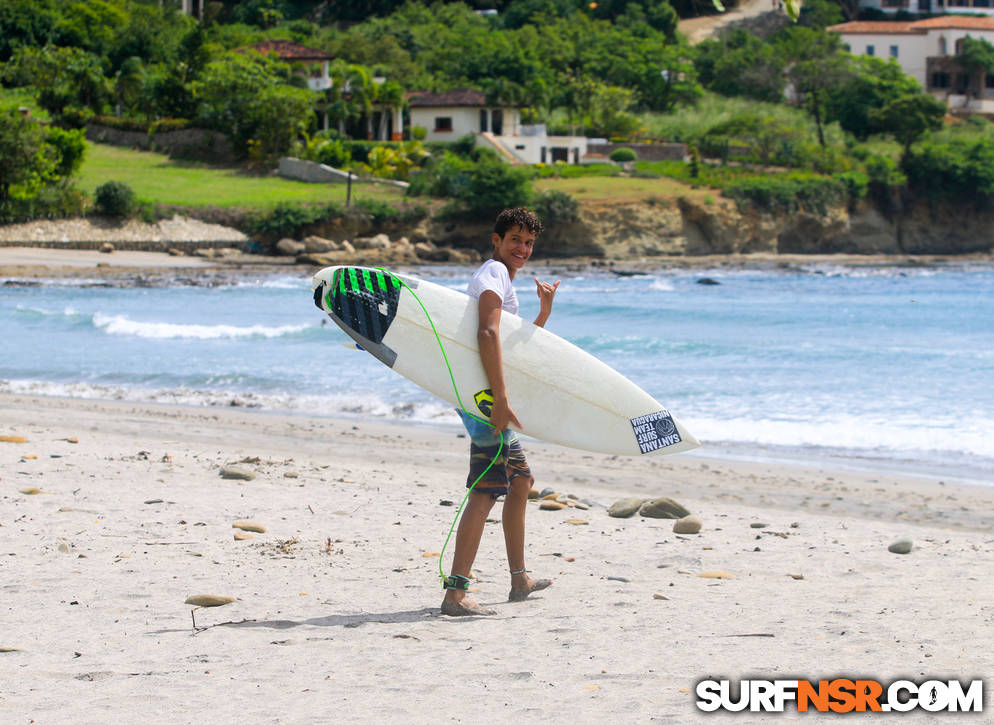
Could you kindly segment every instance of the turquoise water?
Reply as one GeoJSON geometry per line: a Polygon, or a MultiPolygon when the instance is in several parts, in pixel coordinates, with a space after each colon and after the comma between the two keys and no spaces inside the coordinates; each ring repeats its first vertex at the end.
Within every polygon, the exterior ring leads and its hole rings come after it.
{"type": "MultiPolygon", "coordinates": [[[[604,272],[565,273],[548,328],[611,364],[671,408],[714,454],[789,460],[832,459],[836,464],[946,472],[953,477],[994,483],[994,267],[965,266],[936,268],[849,268],[817,265],[802,269],[664,271],[627,278],[604,272]],[[720,284],[698,284],[705,276],[720,284]]],[[[108,287],[52,280],[36,286],[0,286],[0,391],[215,405],[235,405],[333,415],[353,415],[457,425],[450,408],[364,354],[344,347],[345,336],[312,305],[309,278],[282,276],[218,286],[108,287]]],[[[471,269],[420,268],[411,273],[463,290],[471,269]]],[[[538,312],[533,281],[527,275],[516,283],[525,318],[538,312]]]]}

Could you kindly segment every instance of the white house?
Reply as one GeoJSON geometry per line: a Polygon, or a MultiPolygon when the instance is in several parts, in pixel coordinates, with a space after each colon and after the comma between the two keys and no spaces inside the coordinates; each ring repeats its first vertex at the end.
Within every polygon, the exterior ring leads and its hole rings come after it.
{"type": "Polygon", "coordinates": [[[492,148],[508,162],[530,164],[555,162],[580,163],[587,152],[587,141],[586,137],[548,136],[544,125],[527,126],[521,124],[520,109],[510,106],[488,104],[484,93],[474,89],[464,89],[440,93],[416,92],[409,94],[410,126],[425,128],[427,141],[452,141],[469,134],[475,135],[477,145],[492,148]]]}
{"type": "Polygon", "coordinates": [[[902,11],[913,14],[929,14],[933,13],[954,14],[963,13],[973,15],[985,15],[994,16],[994,2],[990,0],[861,0],[860,7],[876,9],[888,14],[895,14],[902,11]]]}
{"type": "Polygon", "coordinates": [[[966,72],[955,60],[964,38],[970,37],[994,43],[994,17],[979,17],[947,15],[918,21],[856,21],[832,26],[827,29],[839,34],[845,47],[855,55],[868,55],[886,58],[894,58],[906,73],[917,80],[925,90],[948,103],[953,110],[961,109],[984,113],[994,113],[994,75],[972,80],[974,88],[966,72]]]}

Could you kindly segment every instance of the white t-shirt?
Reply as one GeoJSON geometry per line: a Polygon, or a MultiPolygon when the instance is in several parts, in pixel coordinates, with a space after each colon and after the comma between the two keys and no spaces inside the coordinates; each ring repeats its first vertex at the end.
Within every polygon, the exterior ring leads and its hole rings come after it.
{"type": "Polygon", "coordinates": [[[511,282],[507,267],[501,262],[491,259],[483,263],[474,274],[467,288],[467,294],[474,298],[479,299],[483,292],[489,290],[495,292],[502,301],[501,309],[516,315],[519,308],[517,296],[511,282]]]}

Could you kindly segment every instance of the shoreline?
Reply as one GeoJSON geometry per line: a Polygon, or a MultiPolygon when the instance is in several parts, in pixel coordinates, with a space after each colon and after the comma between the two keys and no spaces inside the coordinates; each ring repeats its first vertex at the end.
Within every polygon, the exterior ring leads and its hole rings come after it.
{"type": "MultiPolygon", "coordinates": [[[[868,477],[892,474],[908,480],[934,481],[941,485],[948,484],[994,488],[987,459],[954,462],[937,459],[915,459],[900,451],[888,451],[885,455],[871,450],[846,449],[823,446],[780,445],[721,440],[702,442],[701,448],[684,453],[686,457],[724,462],[728,464],[763,465],[825,469],[868,477]]],[[[314,420],[427,430],[446,435],[462,432],[462,428],[455,416],[448,420],[422,417],[405,419],[368,413],[336,410],[326,413],[315,413],[312,409],[277,407],[260,402],[254,394],[234,391],[199,391],[183,389],[133,389],[137,394],[130,398],[123,387],[107,387],[103,393],[75,395],[71,393],[38,391],[47,383],[36,381],[0,381],[0,385],[18,387],[17,383],[25,383],[27,390],[0,390],[0,401],[6,397],[99,404],[149,406],[193,412],[239,411],[252,415],[314,420]],[[192,402],[189,398],[199,398],[201,402],[192,402]]],[[[545,444],[527,436],[522,437],[530,445],[545,444]]],[[[446,403],[437,402],[447,410],[446,403]]]]}
{"type": "MultiPolygon", "coordinates": [[[[629,721],[709,722],[694,704],[694,688],[700,679],[867,677],[880,680],[973,679],[991,671],[994,658],[986,644],[992,629],[986,572],[994,562],[994,490],[891,476],[675,456],[626,460],[529,442],[527,450],[538,484],[591,501],[590,510],[547,511],[528,505],[527,564],[537,575],[555,578],[554,586],[520,604],[507,603],[507,576],[499,523],[488,524],[474,571],[477,600],[498,610],[497,617],[451,618],[439,615],[438,551],[464,491],[466,439],[422,427],[229,410],[0,395],[1,435],[22,435],[24,443],[0,442],[0,555],[5,565],[2,661],[13,675],[2,686],[7,710],[38,721],[109,722],[154,712],[158,719],[187,721],[195,701],[198,719],[307,723],[374,721],[434,722],[453,701],[473,701],[472,711],[451,713],[450,720],[597,723],[623,712],[629,721]],[[609,518],[605,507],[626,496],[671,497],[704,520],[699,535],[674,535],[672,519],[609,518]],[[231,604],[194,613],[201,632],[193,632],[186,598],[199,593],[235,597],[231,604]],[[246,518],[267,527],[250,540],[234,541],[232,523],[246,518]],[[221,468],[233,465],[253,475],[251,481],[222,478],[221,468]],[[902,537],[914,541],[910,555],[891,554],[887,547],[902,537]]],[[[936,716],[918,710],[901,716],[903,722],[928,723],[936,716]]],[[[985,713],[961,713],[965,721],[985,722],[985,713]]],[[[788,709],[787,721],[805,717],[788,709]]],[[[887,716],[865,713],[871,723],[887,716]]]]}
{"type": "MultiPolygon", "coordinates": [[[[196,280],[205,278],[222,284],[224,279],[292,274],[309,277],[317,267],[310,264],[298,264],[293,258],[237,253],[215,258],[196,256],[176,256],[160,251],[136,251],[126,250],[103,253],[96,250],[59,249],[25,246],[0,246],[0,281],[52,279],[101,278],[111,281],[135,277],[162,284],[174,277],[196,280]]],[[[559,258],[536,258],[533,263],[536,269],[565,272],[599,271],[622,276],[668,270],[748,269],[773,269],[794,270],[825,266],[857,268],[953,268],[967,265],[994,266],[994,254],[946,255],[810,255],[757,253],[690,257],[636,257],[629,259],[605,259],[593,257],[559,258]]],[[[404,269],[459,269],[466,264],[421,262],[395,265],[404,269]]]]}

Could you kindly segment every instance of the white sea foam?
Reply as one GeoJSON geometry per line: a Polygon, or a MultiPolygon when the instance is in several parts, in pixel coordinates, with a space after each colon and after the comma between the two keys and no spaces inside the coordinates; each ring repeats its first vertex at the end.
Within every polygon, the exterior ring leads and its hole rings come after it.
{"type": "Polygon", "coordinates": [[[781,420],[746,418],[721,419],[681,417],[690,430],[701,439],[722,442],[803,447],[837,448],[851,450],[891,452],[911,457],[942,452],[965,454],[994,459],[994,419],[976,419],[957,422],[934,419],[927,424],[920,421],[876,420],[854,417],[817,420],[781,420]]]}
{"type": "Polygon", "coordinates": [[[93,317],[94,326],[111,335],[132,336],[151,339],[179,339],[183,338],[202,339],[210,339],[259,337],[274,338],[302,331],[314,325],[289,325],[273,326],[257,325],[247,326],[182,324],[162,322],[137,321],[122,315],[107,315],[97,312],[93,317]]]}

